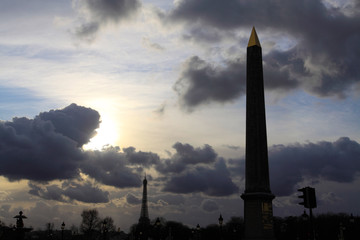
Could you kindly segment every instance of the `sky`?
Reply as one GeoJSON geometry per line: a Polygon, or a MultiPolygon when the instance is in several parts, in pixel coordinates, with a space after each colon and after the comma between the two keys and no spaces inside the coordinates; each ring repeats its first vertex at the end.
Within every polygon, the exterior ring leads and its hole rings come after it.
{"type": "Polygon", "coordinates": [[[117,226],[126,231],[140,218],[142,180],[146,174],[148,181],[148,202],[150,219],[161,218],[182,222],[189,226],[216,224],[221,212],[225,222],[233,216],[243,216],[243,202],[240,196],[244,192],[245,175],[245,110],[246,49],[251,30],[254,25],[262,45],[271,190],[277,196],[273,202],[275,216],[301,215],[304,209],[298,204],[299,188],[307,186],[315,187],[318,206],[313,213],[342,212],[360,216],[360,98],[360,3],[354,0],[301,0],[297,1],[277,0],[262,1],[228,0],[178,0],[170,1],[148,0],[0,0],[0,220],[8,224],[15,223],[14,217],[21,209],[27,217],[24,225],[44,229],[46,223],[53,222],[58,229],[64,220],[66,227],[80,224],[82,210],[97,208],[101,217],[111,216],[117,226]]]}

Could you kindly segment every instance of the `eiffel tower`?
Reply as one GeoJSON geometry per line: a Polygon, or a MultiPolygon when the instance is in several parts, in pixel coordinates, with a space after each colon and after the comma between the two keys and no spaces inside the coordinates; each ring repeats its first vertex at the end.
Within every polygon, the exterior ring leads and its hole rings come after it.
{"type": "Polygon", "coordinates": [[[149,228],[150,222],[148,210],[147,199],[147,182],[146,175],[143,181],[143,188],[142,203],[139,221],[137,229],[137,233],[138,235],[137,239],[146,240],[148,239],[149,228]]]}

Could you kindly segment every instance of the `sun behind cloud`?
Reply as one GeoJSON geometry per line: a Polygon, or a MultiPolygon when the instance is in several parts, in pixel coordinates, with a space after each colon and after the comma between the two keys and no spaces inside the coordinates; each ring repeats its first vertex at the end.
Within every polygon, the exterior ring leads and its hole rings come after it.
{"type": "Polygon", "coordinates": [[[100,126],[97,130],[97,134],[91,139],[90,138],[90,142],[85,145],[84,144],[84,149],[91,150],[89,149],[96,150],[100,150],[106,145],[115,145],[117,141],[119,138],[119,133],[117,125],[115,121],[109,115],[105,113],[101,113],[101,121],[100,126]]]}

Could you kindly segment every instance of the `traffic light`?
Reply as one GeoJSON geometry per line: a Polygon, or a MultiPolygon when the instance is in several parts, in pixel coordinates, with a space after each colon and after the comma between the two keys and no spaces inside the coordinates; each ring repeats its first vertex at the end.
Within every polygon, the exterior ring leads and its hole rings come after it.
{"type": "Polygon", "coordinates": [[[309,208],[315,208],[317,207],[316,198],[315,192],[315,188],[307,187],[308,191],[308,198],[309,204],[309,208]]]}
{"type": "Polygon", "coordinates": [[[303,193],[303,195],[297,197],[304,199],[302,200],[304,201],[299,203],[300,205],[304,205],[305,208],[315,208],[317,207],[316,200],[315,189],[310,187],[305,187],[297,190],[303,193]]]}
{"type": "Polygon", "coordinates": [[[308,206],[308,194],[307,194],[308,192],[306,188],[302,188],[297,190],[303,193],[303,195],[298,196],[298,198],[302,198],[304,200],[298,204],[303,205],[304,205],[305,208],[308,208],[309,204],[308,206]]]}

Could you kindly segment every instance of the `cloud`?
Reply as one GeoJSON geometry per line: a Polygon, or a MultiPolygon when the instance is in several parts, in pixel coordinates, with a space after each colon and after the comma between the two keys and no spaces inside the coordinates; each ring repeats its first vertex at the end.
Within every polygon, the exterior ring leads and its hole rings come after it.
{"type": "Polygon", "coordinates": [[[221,103],[230,102],[239,97],[245,95],[245,73],[244,71],[245,67],[244,63],[238,62],[230,62],[224,67],[215,67],[197,56],[193,56],[185,62],[179,78],[173,87],[180,97],[180,103],[183,108],[188,111],[192,111],[194,107],[212,102],[219,102],[221,103]]]}
{"type": "Polygon", "coordinates": [[[206,212],[211,212],[218,211],[219,209],[219,207],[216,201],[209,199],[205,199],[201,204],[201,208],[206,212]]]}
{"type": "Polygon", "coordinates": [[[182,194],[201,192],[209,196],[226,196],[231,195],[238,192],[238,187],[233,183],[226,165],[223,159],[219,159],[212,168],[206,167],[197,167],[193,170],[189,170],[179,175],[171,176],[169,180],[165,184],[164,191],[175,193],[184,193],[182,194]]]}
{"type": "Polygon", "coordinates": [[[30,182],[28,184],[31,189],[29,191],[30,194],[49,200],[53,200],[63,202],[70,202],[74,200],[87,203],[105,203],[109,202],[109,192],[101,190],[100,188],[87,181],[83,183],[77,183],[72,181],[65,181],[61,187],[55,184],[43,187],[30,182]]]}
{"type": "MultiPolygon", "coordinates": [[[[357,142],[346,137],[342,137],[333,142],[325,141],[320,141],[316,143],[310,143],[302,144],[298,143],[286,145],[277,145],[269,146],[269,159],[270,179],[272,192],[277,196],[290,196],[295,192],[301,183],[306,182],[313,182],[314,185],[321,180],[325,180],[342,183],[350,183],[355,181],[360,171],[360,165],[358,158],[360,151],[360,144],[357,142]]],[[[245,156],[238,159],[228,159],[228,168],[233,178],[240,175],[243,179],[245,176],[245,156]]]]}
{"type": "Polygon", "coordinates": [[[148,166],[154,165],[158,163],[160,158],[159,157],[158,155],[150,152],[141,152],[143,151],[136,152],[134,147],[130,147],[126,148],[123,148],[123,151],[128,162],[133,165],[140,165],[150,167],[148,166]]]}
{"type": "Polygon", "coordinates": [[[100,29],[109,24],[117,24],[125,20],[133,18],[139,10],[141,6],[141,2],[138,0],[73,0],[74,5],[84,20],[75,30],[74,34],[78,37],[90,41],[94,40],[96,36],[100,29]]]}
{"type": "Polygon", "coordinates": [[[63,109],[59,110],[51,110],[48,112],[40,113],[39,116],[40,120],[49,121],[53,124],[55,128],[55,132],[59,133],[72,139],[78,143],[78,148],[89,142],[90,139],[96,135],[95,129],[99,128],[100,120],[99,122],[100,117],[99,113],[89,108],[80,107],[75,104],[72,104],[67,107],[63,109]]]}
{"type": "Polygon", "coordinates": [[[85,159],[82,150],[78,147],[89,141],[99,124],[99,114],[95,111],[91,109],[82,107],[73,104],[63,109],[41,113],[33,119],[24,118],[15,118],[11,121],[0,122],[0,161],[2,166],[0,170],[0,175],[7,177],[10,181],[25,179],[40,181],[49,181],[57,179],[68,179],[78,176],[78,168],[80,163],[85,159]]]}
{"type": "Polygon", "coordinates": [[[131,205],[137,205],[141,204],[142,200],[133,195],[133,194],[130,193],[126,195],[126,202],[130,204],[131,205]]]}
{"type": "Polygon", "coordinates": [[[159,106],[158,107],[158,108],[153,111],[153,113],[159,116],[163,116],[165,113],[165,111],[167,107],[166,103],[165,102],[163,103],[159,106]]]}
{"type": "Polygon", "coordinates": [[[29,194],[37,196],[43,198],[43,199],[60,201],[61,202],[65,202],[68,200],[64,197],[63,193],[63,191],[61,188],[54,184],[54,185],[47,186],[44,188],[43,188],[40,186],[30,182],[28,184],[29,188],[30,186],[29,194]]]}
{"type": "Polygon", "coordinates": [[[217,157],[217,153],[213,149],[211,146],[205,144],[203,148],[195,148],[188,144],[183,144],[178,142],[173,145],[173,148],[177,151],[170,159],[166,159],[160,162],[155,166],[156,170],[163,174],[174,173],[179,173],[185,170],[188,166],[192,166],[203,163],[207,164],[215,162],[217,157]]]}
{"type": "MultiPolygon", "coordinates": [[[[11,121],[0,122],[0,159],[1,165],[0,174],[13,181],[24,179],[32,180],[29,193],[45,199],[63,202],[75,200],[85,202],[107,202],[109,198],[109,193],[100,189],[96,184],[102,184],[122,188],[141,188],[140,176],[145,169],[155,169],[160,176],[155,179],[154,187],[160,187],[164,192],[178,194],[202,193],[208,196],[227,196],[238,193],[239,189],[235,184],[234,180],[243,178],[245,170],[244,158],[226,160],[220,157],[209,144],[196,148],[191,145],[178,142],[172,145],[176,152],[168,158],[162,159],[155,153],[138,151],[133,147],[124,148],[121,152],[119,147],[109,146],[100,151],[96,150],[84,150],[80,147],[87,142],[94,133],[99,123],[99,114],[94,110],[73,104],[62,109],[41,113],[33,119],[23,118],[15,118],[11,121]],[[76,182],[80,177],[79,173],[86,174],[93,183],[86,181],[82,183],[76,182]],[[60,186],[55,183],[49,183],[53,180],[67,180],[60,186]]],[[[325,141],[314,143],[269,146],[270,175],[273,192],[278,196],[289,196],[294,192],[297,186],[305,180],[317,181],[321,179],[343,183],[350,183],[354,181],[360,170],[360,164],[358,160],[360,153],[360,144],[347,137],[343,137],[333,142],[325,141]]],[[[174,201],[182,201],[164,195],[164,199],[157,199],[170,205],[174,201]]],[[[127,201],[134,204],[136,200],[127,195],[127,201]]]]}
{"type": "MultiPolygon", "coordinates": [[[[253,25],[257,27],[260,38],[265,35],[265,39],[274,38],[275,41],[281,39],[279,36],[284,36],[293,42],[290,48],[280,47],[281,43],[277,43],[264,54],[264,65],[265,85],[266,89],[287,92],[301,88],[314,95],[324,97],[345,98],[353,91],[359,91],[354,88],[359,82],[360,76],[359,61],[360,46],[356,43],[360,42],[360,35],[358,31],[360,24],[359,5],[353,5],[354,11],[346,15],[341,8],[327,8],[322,1],[303,0],[299,1],[273,0],[267,1],[256,0],[250,1],[238,0],[231,0],[224,2],[213,0],[207,0],[191,1],[179,1],[163,20],[173,22],[186,22],[188,38],[195,38],[198,43],[202,44],[210,40],[220,42],[222,38],[228,37],[227,32],[250,30],[253,25]],[[211,35],[205,36],[202,29],[212,29],[211,35]]],[[[222,68],[213,66],[197,57],[193,57],[186,62],[183,70],[175,86],[183,105],[191,109],[204,103],[217,102],[223,103],[232,101],[244,94],[244,75],[240,72],[245,70],[244,64],[237,64],[238,69],[234,71],[231,64],[225,61],[226,66],[222,68]],[[222,94],[224,89],[230,90],[227,97],[222,94]]]]}
{"type": "Polygon", "coordinates": [[[100,151],[88,151],[85,153],[86,159],[80,166],[81,171],[86,174],[100,182],[106,185],[114,186],[119,188],[136,187],[141,187],[141,181],[138,175],[133,168],[130,168],[130,163],[126,156],[126,154],[122,153],[118,147],[109,147],[100,151]]]}
{"type": "Polygon", "coordinates": [[[333,142],[322,141],[317,143],[295,144],[286,146],[282,145],[276,145],[269,148],[270,170],[272,187],[275,194],[281,196],[290,195],[298,183],[300,183],[305,179],[317,179],[321,178],[327,180],[339,182],[351,182],[355,180],[356,175],[360,170],[359,156],[360,152],[360,144],[346,137],[343,137],[333,142]]]}
{"type": "MultiPolygon", "coordinates": [[[[190,112],[201,105],[213,103],[225,103],[232,102],[246,94],[246,79],[245,72],[246,64],[238,59],[228,61],[221,67],[211,64],[202,59],[197,56],[193,56],[184,63],[180,76],[174,85],[174,89],[177,93],[180,99],[180,104],[182,108],[190,112]]],[[[296,89],[300,84],[299,78],[308,75],[304,66],[304,62],[299,58],[294,58],[295,54],[293,49],[286,51],[272,50],[264,59],[264,74],[266,78],[264,82],[265,89],[281,92],[288,92],[296,89]]]]}
{"type": "Polygon", "coordinates": [[[109,202],[109,192],[105,191],[102,191],[99,187],[95,186],[92,186],[92,184],[88,182],[84,183],[86,184],[82,184],[72,183],[68,185],[64,191],[64,195],[72,199],[79,201],[90,203],[104,203],[109,202]]]}
{"type": "Polygon", "coordinates": [[[146,48],[147,48],[151,50],[161,51],[165,50],[160,44],[151,42],[149,38],[147,37],[143,37],[142,40],[142,45],[146,48]]]}
{"type": "Polygon", "coordinates": [[[98,31],[100,30],[100,24],[97,22],[87,22],[83,23],[79,26],[75,28],[74,33],[78,38],[85,40],[90,43],[94,41],[96,39],[98,31]]]}
{"type": "Polygon", "coordinates": [[[155,202],[164,202],[166,206],[167,205],[170,205],[179,206],[184,204],[186,200],[184,196],[176,194],[161,194],[154,197],[151,197],[149,198],[155,202]]]}
{"type": "Polygon", "coordinates": [[[211,27],[206,27],[198,25],[195,25],[189,29],[189,31],[182,36],[183,40],[195,42],[199,41],[203,43],[206,43],[213,44],[221,41],[223,36],[222,32],[217,29],[215,29],[211,27]]]}
{"type": "Polygon", "coordinates": [[[225,144],[223,145],[222,146],[235,151],[239,150],[242,148],[240,146],[230,145],[225,144]]]}

